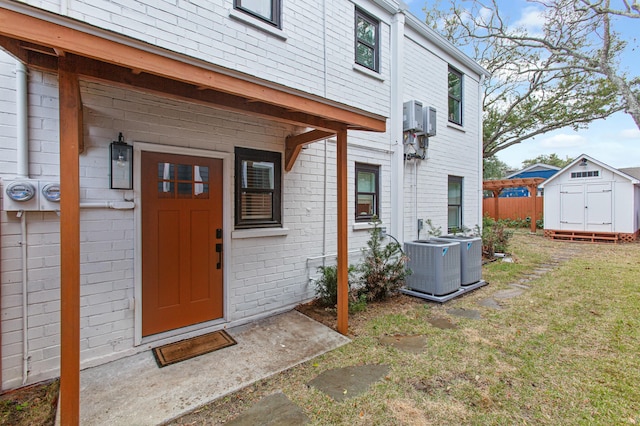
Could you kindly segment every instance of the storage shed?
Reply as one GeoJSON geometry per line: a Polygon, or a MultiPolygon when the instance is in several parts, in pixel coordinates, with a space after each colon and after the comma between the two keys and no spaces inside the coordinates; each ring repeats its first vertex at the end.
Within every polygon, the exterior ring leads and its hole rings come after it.
{"type": "Polygon", "coordinates": [[[571,163],[541,184],[545,194],[544,213],[544,235],[551,238],[593,242],[604,241],[632,241],[638,238],[640,223],[640,180],[629,173],[635,169],[625,169],[627,172],[612,167],[582,153],[571,163]]]}

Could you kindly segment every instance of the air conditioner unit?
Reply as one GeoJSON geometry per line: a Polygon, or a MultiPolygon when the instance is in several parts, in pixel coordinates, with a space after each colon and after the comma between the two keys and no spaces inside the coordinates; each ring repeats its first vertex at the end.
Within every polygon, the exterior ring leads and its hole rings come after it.
{"type": "Polygon", "coordinates": [[[426,105],[423,109],[423,116],[424,134],[429,137],[436,135],[437,131],[436,129],[437,119],[436,109],[433,107],[426,107],[426,105]]]}
{"type": "Polygon", "coordinates": [[[416,100],[411,100],[403,104],[403,131],[413,131],[417,133],[424,133],[424,126],[423,122],[424,118],[423,113],[423,107],[421,102],[416,100]]]}
{"type": "Polygon", "coordinates": [[[482,239],[478,237],[451,235],[448,235],[432,238],[437,241],[448,242],[458,242],[460,246],[460,263],[461,285],[466,286],[478,282],[482,279],[482,239]]]}
{"type": "Polygon", "coordinates": [[[408,258],[407,267],[413,272],[405,280],[406,287],[419,292],[435,296],[441,296],[455,292],[461,288],[460,273],[460,245],[456,242],[444,242],[432,240],[418,240],[411,242],[406,242],[403,247],[408,258]]]}

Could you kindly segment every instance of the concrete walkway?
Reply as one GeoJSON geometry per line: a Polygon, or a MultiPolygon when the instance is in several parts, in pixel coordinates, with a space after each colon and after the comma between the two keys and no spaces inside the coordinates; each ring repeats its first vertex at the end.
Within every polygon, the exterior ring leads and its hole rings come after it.
{"type": "Polygon", "coordinates": [[[146,352],[81,372],[81,425],[156,425],[178,417],[196,408],[257,381],[287,369],[348,343],[349,339],[296,311],[291,311],[227,331],[239,344],[159,369],[150,350],[146,352]]]}

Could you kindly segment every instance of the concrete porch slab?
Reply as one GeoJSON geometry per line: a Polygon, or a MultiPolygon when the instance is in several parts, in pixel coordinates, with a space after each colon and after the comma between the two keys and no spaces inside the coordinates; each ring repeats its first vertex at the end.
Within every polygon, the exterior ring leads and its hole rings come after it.
{"type": "Polygon", "coordinates": [[[226,330],[239,344],[159,369],[152,354],[148,351],[81,372],[80,421],[82,425],[156,425],[178,417],[196,408],[232,392],[348,343],[348,338],[296,311],[286,313],[226,330]]]}

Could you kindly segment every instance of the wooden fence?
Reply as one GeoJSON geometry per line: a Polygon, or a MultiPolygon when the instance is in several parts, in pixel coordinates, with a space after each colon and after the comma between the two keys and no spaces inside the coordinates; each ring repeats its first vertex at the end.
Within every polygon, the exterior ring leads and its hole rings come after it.
{"type": "Polygon", "coordinates": [[[498,205],[499,217],[496,218],[495,209],[495,198],[483,198],[483,214],[494,219],[526,219],[528,217],[534,217],[538,220],[543,218],[543,197],[536,197],[535,208],[535,215],[532,214],[532,201],[530,197],[498,197],[498,205]]]}

